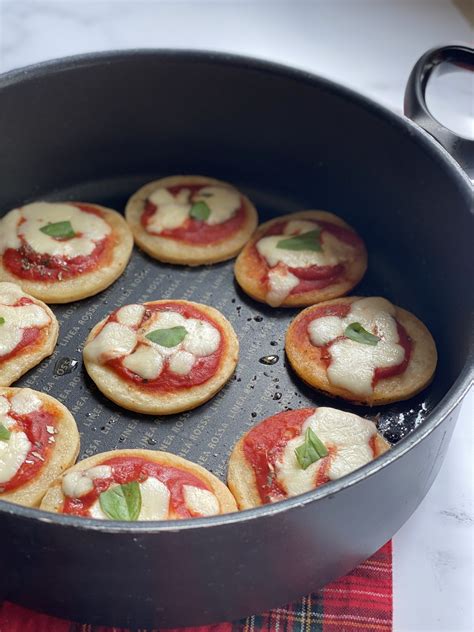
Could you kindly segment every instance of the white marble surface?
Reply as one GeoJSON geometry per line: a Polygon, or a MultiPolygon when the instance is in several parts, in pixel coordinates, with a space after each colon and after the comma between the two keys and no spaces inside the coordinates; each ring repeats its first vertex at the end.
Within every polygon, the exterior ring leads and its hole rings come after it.
{"type": "MultiPolygon", "coordinates": [[[[141,47],[171,47],[224,50],[270,59],[316,72],[346,84],[400,112],[406,78],[416,58],[429,47],[452,41],[472,41],[472,31],[465,16],[473,9],[469,2],[426,0],[349,0],[280,2],[260,0],[241,2],[223,0],[212,2],[191,1],[71,0],[0,0],[0,72],[42,60],[86,51],[141,47]]],[[[474,629],[474,618],[472,609],[474,529],[473,507],[474,399],[472,392],[465,401],[448,456],[439,476],[424,502],[394,539],[394,629],[398,632],[439,631],[461,632],[474,629]]],[[[453,93],[449,98],[454,108],[460,103],[453,93]]]]}

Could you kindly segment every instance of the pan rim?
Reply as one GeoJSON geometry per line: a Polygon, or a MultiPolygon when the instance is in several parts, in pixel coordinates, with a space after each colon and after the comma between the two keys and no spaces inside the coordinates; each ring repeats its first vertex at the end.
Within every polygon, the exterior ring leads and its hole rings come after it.
{"type": "MultiPolygon", "coordinates": [[[[0,500],[0,514],[16,516],[33,521],[95,532],[142,535],[166,532],[177,532],[222,526],[229,526],[250,520],[262,519],[310,504],[356,485],[402,457],[434,431],[458,406],[472,385],[474,376],[474,327],[472,327],[467,342],[469,347],[467,361],[451,387],[423,423],[389,451],[372,462],[344,477],[301,495],[275,503],[233,513],[206,518],[128,523],[113,521],[105,521],[48,512],[34,508],[25,507],[0,500]]],[[[471,181],[452,156],[428,134],[415,123],[352,89],[324,77],[273,61],[228,53],[198,50],[140,48],[86,53],[46,61],[9,71],[0,75],[0,90],[16,84],[83,67],[117,63],[134,58],[149,58],[197,63],[207,62],[223,66],[233,66],[273,75],[307,84],[332,92],[341,98],[367,110],[373,115],[383,119],[415,139],[434,160],[447,166],[468,205],[472,194],[471,181]]]]}

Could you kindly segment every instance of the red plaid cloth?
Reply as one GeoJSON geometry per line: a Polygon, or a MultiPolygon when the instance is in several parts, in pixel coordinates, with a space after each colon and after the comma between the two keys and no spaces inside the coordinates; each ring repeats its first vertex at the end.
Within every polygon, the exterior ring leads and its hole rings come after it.
{"type": "MultiPolygon", "coordinates": [[[[329,584],[321,591],[307,596],[295,603],[232,623],[224,623],[208,626],[162,630],[161,632],[355,632],[390,632],[392,628],[392,549],[390,541],[372,557],[346,576],[329,584]]],[[[31,611],[11,603],[5,602],[0,609],[0,632],[120,632],[119,628],[110,628],[77,624],[31,611]]]]}

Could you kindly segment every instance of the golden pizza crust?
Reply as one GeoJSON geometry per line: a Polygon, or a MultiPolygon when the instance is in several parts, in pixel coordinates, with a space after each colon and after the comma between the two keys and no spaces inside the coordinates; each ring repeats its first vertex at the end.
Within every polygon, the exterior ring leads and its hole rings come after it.
{"type": "Polygon", "coordinates": [[[55,480],[44,497],[40,507],[43,510],[57,513],[61,512],[65,497],[62,490],[62,479],[65,474],[74,471],[82,471],[102,464],[109,459],[119,457],[138,457],[167,466],[172,466],[191,473],[203,481],[212,491],[218,500],[221,514],[237,511],[236,502],[226,485],[204,468],[190,461],[167,452],[138,449],[127,449],[123,450],[116,450],[97,454],[80,462],[65,472],[62,477],[55,480]]]}
{"type": "MultiPolygon", "coordinates": [[[[4,387],[8,386],[17,380],[32,368],[37,365],[45,358],[49,356],[53,353],[57,342],[59,330],[58,322],[54,314],[45,303],[25,293],[24,296],[28,298],[37,305],[43,308],[51,319],[49,326],[42,328],[41,331],[40,339],[30,346],[25,347],[16,355],[5,361],[0,360],[0,387],[4,387]]],[[[3,283],[0,283],[0,301],[3,283]]]]}
{"type": "MultiPolygon", "coordinates": [[[[260,225],[239,255],[235,264],[235,276],[239,285],[249,296],[258,301],[268,304],[266,297],[266,288],[262,280],[263,265],[259,256],[255,254],[254,246],[271,226],[282,221],[299,220],[323,220],[348,229],[355,233],[354,229],[339,217],[330,212],[313,210],[308,210],[277,217],[260,225]]],[[[357,252],[352,260],[345,264],[345,279],[323,288],[286,297],[279,307],[294,307],[310,305],[345,295],[362,279],[367,268],[367,253],[364,245],[361,250],[357,252]]]]}
{"type": "Polygon", "coordinates": [[[245,244],[254,231],[258,223],[258,217],[256,209],[249,199],[239,192],[243,200],[246,217],[244,223],[238,231],[229,238],[212,244],[204,245],[194,245],[148,233],[141,224],[141,216],[147,199],[156,189],[176,186],[182,184],[197,184],[223,186],[234,189],[231,184],[218,180],[202,176],[188,176],[181,175],[167,177],[150,182],[139,189],[129,200],[127,204],[125,214],[138,246],[153,258],[169,263],[192,266],[216,263],[227,260],[236,256],[245,244]]]}
{"type": "MultiPolygon", "coordinates": [[[[234,447],[229,458],[228,467],[227,484],[237,502],[237,504],[240,510],[249,509],[263,505],[258,489],[254,470],[245,457],[244,448],[244,442],[251,429],[241,437],[234,447]]],[[[390,446],[383,436],[377,433],[374,441],[376,453],[374,459],[389,450],[390,446]]]]}
{"type": "MultiPolygon", "coordinates": [[[[133,247],[133,236],[124,218],[117,211],[95,204],[86,204],[102,211],[102,217],[112,228],[111,236],[114,241],[110,260],[102,263],[101,267],[69,279],[58,281],[38,281],[19,278],[6,269],[3,264],[3,256],[0,254],[0,281],[11,281],[21,286],[24,291],[48,303],[67,303],[83,299],[94,295],[102,291],[112,284],[121,275],[129,261],[133,247]]],[[[77,205],[81,202],[72,202],[77,205]]]]}
{"type": "MultiPolygon", "coordinates": [[[[75,419],[65,406],[53,397],[37,391],[33,391],[35,395],[58,414],[56,418],[56,434],[52,435],[55,441],[52,447],[49,458],[35,479],[15,490],[0,494],[0,499],[21,505],[33,507],[38,507],[50,484],[75,462],[79,452],[80,444],[80,438],[75,419]]],[[[14,396],[18,392],[32,389],[8,388],[0,388],[0,395],[14,396]]]]}
{"type": "MultiPolygon", "coordinates": [[[[427,327],[413,314],[395,305],[395,318],[405,329],[412,342],[412,354],[407,368],[402,374],[388,378],[382,379],[376,384],[371,397],[363,398],[345,389],[331,384],[327,377],[326,367],[321,360],[321,350],[310,343],[309,338],[302,342],[296,334],[296,328],[301,318],[305,317],[311,310],[321,308],[323,303],[316,306],[308,307],[297,315],[288,328],[286,336],[285,351],[292,367],[301,379],[309,385],[329,395],[343,398],[356,404],[367,405],[381,405],[409,399],[424,389],[432,381],[437,363],[437,352],[435,343],[427,327]]],[[[325,302],[324,305],[335,305],[352,303],[363,298],[350,296],[325,302]]]]}
{"type": "MultiPolygon", "coordinates": [[[[123,379],[112,368],[89,361],[84,355],[84,364],[88,373],[99,389],[105,396],[117,404],[129,410],[145,414],[168,415],[178,413],[192,409],[206,402],[222,389],[233,373],[238,362],[239,348],[239,343],[233,327],[225,317],[215,308],[205,305],[182,300],[166,300],[143,303],[143,305],[166,303],[172,302],[178,304],[195,306],[213,320],[221,327],[224,335],[223,347],[220,366],[215,374],[203,384],[180,390],[173,393],[148,392],[123,379]]],[[[102,328],[107,319],[106,317],[92,329],[84,345],[86,345],[94,339],[102,328]]]]}

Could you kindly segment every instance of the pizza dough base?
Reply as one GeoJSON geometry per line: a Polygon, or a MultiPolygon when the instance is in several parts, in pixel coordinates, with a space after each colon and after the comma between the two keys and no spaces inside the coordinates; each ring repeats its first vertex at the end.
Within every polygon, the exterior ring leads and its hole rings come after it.
{"type": "Polygon", "coordinates": [[[102,291],[112,284],[121,275],[129,261],[133,247],[133,237],[129,228],[123,217],[117,211],[95,204],[87,204],[102,211],[104,220],[112,227],[112,236],[115,240],[110,261],[104,262],[102,266],[78,276],[60,281],[40,281],[23,279],[14,275],[3,266],[3,256],[0,254],[0,280],[13,282],[21,286],[24,291],[47,303],[67,303],[83,299],[94,295],[102,291]]]}
{"type": "MultiPolygon", "coordinates": [[[[162,415],[169,415],[192,409],[204,403],[213,397],[222,388],[232,375],[238,362],[239,346],[237,337],[231,324],[219,311],[209,306],[182,300],[173,300],[172,303],[196,306],[222,327],[224,335],[224,347],[222,351],[221,362],[217,372],[203,384],[180,390],[173,393],[169,392],[147,391],[123,379],[112,369],[105,365],[101,365],[88,361],[84,356],[84,364],[89,375],[99,389],[107,398],[126,409],[140,413],[162,415]]],[[[102,319],[91,331],[85,343],[89,342],[98,334],[106,319],[102,319]]],[[[142,305],[165,303],[171,303],[169,299],[165,300],[147,302],[142,305]]]]}
{"type": "MultiPolygon", "coordinates": [[[[80,446],[80,438],[76,423],[74,418],[67,408],[54,398],[50,396],[37,391],[33,391],[41,400],[55,408],[60,414],[56,420],[56,427],[57,433],[53,435],[55,440],[48,460],[40,471],[37,477],[15,490],[0,493],[0,500],[8,501],[17,504],[32,507],[38,507],[50,484],[76,461],[80,446]]],[[[0,395],[13,395],[21,391],[32,389],[8,388],[0,388],[0,395]]]]}
{"type": "MultiPolygon", "coordinates": [[[[321,359],[321,350],[309,342],[303,344],[298,340],[295,332],[297,324],[313,307],[303,310],[292,322],[287,330],[285,348],[286,353],[292,367],[300,378],[310,386],[332,396],[337,396],[356,404],[367,405],[381,405],[409,399],[424,389],[432,380],[437,365],[437,352],[435,343],[428,329],[419,319],[409,312],[395,305],[395,317],[405,329],[412,342],[412,352],[409,364],[405,372],[399,375],[380,380],[376,385],[371,396],[366,398],[357,395],[343,388],[334,385],[328,380],[326,369],[321,359]]],[[[325,302],[324,305],[332,305],[352,303],[363,297],[350,297],[325,302]]],[[[323,304],[319,304],[313,308],[320,308],[323,304]]]]}
{"type": "Polygon", "coordinates": [[[159,261],[182,265],[195,266],[215,263],[227,260],[236,256],[245,244],[256,228],[258,223],[257,211],[251,201],[239,191],[243,200],[246,217],[242,226],[234,235],[217,243],[205,245],[195,245],[148,233],[141,224],[141,216],[147,199],[152,192],[158,188],[175,186],[182,183],[189,184],[219,185],[234,188],[226,182],[202,176],[186,176],[180,175],[159,179],[149,183],[139,189],[129,200],[126,207],[125,215],[132,231],[137,245],[149,255],[159,261]]]}
{"type": "Polygon", "coordinates": [[[39,364],[42,360],[52,354],[57,343],[59,328],[58,322],[53,312],[48,308],[46,304],[29,295],[27,295],[35,304],[41,306],[47,313],[51,320],[50,325],[41,329],[41,338],[32,345],[33,349],[26,347],[21,350],[18,354],[3,362],[0,356],[0,387],[4,387],[9,386],[32,368],[39,364]]]}
{"type": "MultiPolygon", "coordinates": [[[[267,303],[265,286],[261,281],[263,267],[260,257],[256,258],[252,251],[254,245],[272,225],[283,221],[298,220],[324,220],[351,230],[356,231],[340,218],[332,213],[324,211],[308,210],[278,217],[266,222],[259,227],[238,257],[235,264],[235,277],[241,288],[252,298],[260,302],[267,303]]],[[[345,279],[324,288],[293,295],[288,295],[278,307],[294,307],[310,305],[345,295],[362,279],[367,268],[367,254],[365,246],[356,255],[350,263],[345,264],[345,279]]]]}
{"type": "MultiPolygon", "coordinates": [[[[151,461],[185,470],[196,476],[207,484],[217,498],[221,509],[220,514],[237,511],[237,506],[234,498],[225,484],[204,468],[190,461],[167,452],[138,449],[126,449],[124,450],[116,450],[97,454],[80,462],[68,470],[65,474],[72,471],[82,471],[101,464],[108,459],[118,457],[139,457],[151,461]]],[[[62,490],[62,477],[55,480],[44,497],[40,507],[43,510],[57,513],[61,512],[65,497],[62,490]]]]}
{"type": "MultiPolygon", "coordinates": [[[[253,468],[246,459],[244,451],[244,443],[246,435],[252,430],[250,430],[236,443],[229,458],[227,482],[228,486],[236,500],[240,510],[248,509],[260,506],[263,504],[259,494],[256,479],[253,468]]],[[[387,441],[378,433],[375,438],[376,454],[375,458],[387,451],[390,447],[387,441]]]]}

